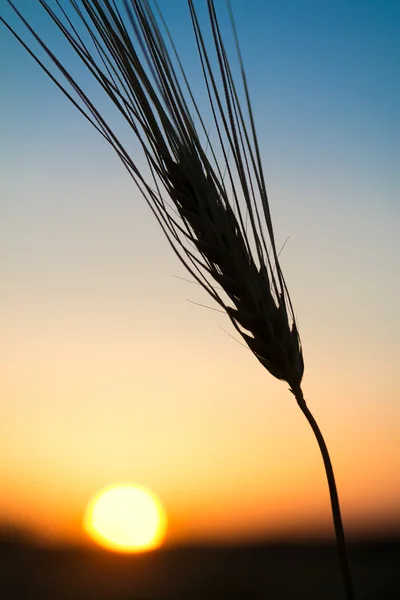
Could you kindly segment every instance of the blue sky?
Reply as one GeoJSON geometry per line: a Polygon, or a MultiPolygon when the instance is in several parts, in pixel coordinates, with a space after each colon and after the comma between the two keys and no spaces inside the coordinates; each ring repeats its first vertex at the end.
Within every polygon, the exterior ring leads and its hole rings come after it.
{"type": "MultiPolygon", "coordinates": [[[[24,499],[48,506],[63,535],[72,530],[87,497],[114,478],[134,477],[160,493],[176,519],[176,535],[198,535],[201,528],[212,533],[259,528],[270,531],[301,523],[305,516],[330,520],[325,485],[315,444],[284,385],[273,380],[248,353],[220,330],[229,326],[221,315],[189,304],[185,298],[211,305],[198,288],[173,277],[186,275],[171,253],[147,207],[115,155],[2,27],[0,31],[0,76],[2,83],[0,122],[0,221],[2,254],[4,390],[7,400],[1,411],[6,430],[1,449],[10,459],[4,474],[10,492],[2,510],[6,518],[34,520],[24,499]],[[233,502],[233,496],[243,499],[244,510],[233,502]],[[198,514],[206,505],[210,521],[198,514]],[[62,500],[70,489],[70,504],[62,500]],[[313,485],[315,500],[308,497],[313,485]],[[296,510],[289,502],[296,496],[296,510]]],[[[232,1],[253,103],[278,245],[289,239],[280,257],[295,307],[305,351],[305,393],[329,440],[343,494],[344,513],[356,524],[394,518],[400,498],[393,476],[399,464],[394,453],[397,445],[399,326],[396,316],[400,298],[399,263],[399,204],[400,6],[398,2],[232,1]]],[[[197,93],[203,89],[184,1],[160,2],[197,93]]],[[[69,56],[33,1],[26,14],[64,59],[69,56]]],[[[229,40],[224,1],[216,3],[229,40]]],[[[12,18],[4,0],[0,0],[0,14],[12,18]]]]}

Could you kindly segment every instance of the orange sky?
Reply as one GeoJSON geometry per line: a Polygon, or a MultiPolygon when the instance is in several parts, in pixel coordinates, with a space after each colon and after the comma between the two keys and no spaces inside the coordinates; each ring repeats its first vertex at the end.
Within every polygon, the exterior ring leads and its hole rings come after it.
{"type": "MultiPolygon", "coordinates": [[[[1,111],[0,177],[2,266],[0,453],[0,524],[16,524],[55,541],[82,540],[81,519],[87,503],[97,490],[114,481],[136,480],[158,494],[170,515],[169,541],[291,535],[303,530],[332,531],[327,485],[317,445],[286,384],[273,380],[248,350],[223,332],[232,333],[225,315],[190,304],[186,299],[212,306],[199,287],[174,277],[187,277],[118,159],[17,46],[9,41],[0,79],[6,81],[5,110],[1,111]]],[[[291,39],[298,34],[295,15],[282,29],[276,25],[288,54],[274,57],[279,66],[265,64],[266,78],[255,77],[252,69],[263,43],[268,57],[271,40],[259,26],[264,20],[241,12],[241,23],[278,248],[290,237],[282,253],[282,265],[298,319],[305,357],[304,394],[325,436],[336,473],[345,526],[352,533],[400,526],[398,359],[400,332],[397,316],[400,297],[399,268],[399,173],[395,160],[396,79],[390,46],[374,44],[374,61],[367,59],[376,20],[359,22],[347,13],[349,38],[317,10],[292,58],[291,39]],[[366,52],[350,52],[354,37],[366,52]],[[322,59],[331,35],[330,62],[322,59]],[[349,44],[345,66],[340,58],[349,44]]],[[[390,19],[381,30],[390,39],[390,19]]]]}
{"type": "MultiPolygon", "coordinates": [[[[218,313],[212,313],[185,303],[182,281],[164,293],[165,305],[175,296],[178,310],[167,309],[167,316],[155,325],[159,333],[151,332],[152,318],[136,326],[134,310],[126,312],[126,321],[117,326],[87,311],[84,318],[68,319],[68,327],[59,314],[52,324],[50,313],[29,315],[31,327],[25,321],[13,327],[13,335],[20,343],[8,351],[5,393],[12,402],[2,409],[7,419],[1,442],[6,461],[1,465],[2,481],[6,483],[0,506],[3,519],[22,523],[56,539],[80,537],[81,516],[92,494],[109,482],[131,479],[149,487],[159,495],[168,510],[170,522],[169,541],[196,538],[235,538],[293,533],[304,528],[331,530],[327,486],[316,442],[285,384],[272,380],[247,351],[217,328],[226,325],[218,313]]],[[[359,349],[360,363],[350,364],[352,333],[342,354],[320,342],[320,352],[311,352],[304,390],[327,439],[336,471],[345,521],[350,529],[377,528],[377,521],[395,519],[399,498],[396,415],[375,398],[395,398],[395,388],[374,378],[363,381],[363,371],[375,372],[364,349],[359,349]],[[333,378],[331,368],[339,374],[333,378]]]]}

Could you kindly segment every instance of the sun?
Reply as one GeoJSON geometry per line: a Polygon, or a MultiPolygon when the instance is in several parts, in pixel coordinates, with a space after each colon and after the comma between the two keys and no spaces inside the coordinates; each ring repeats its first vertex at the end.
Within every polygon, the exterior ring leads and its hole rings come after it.
{"type": "Polygon", "coordinates": [[[162,543],[166,532],[167,520],[165,511],[160,501],[155,494],[141,485],[130,483],[119,483],[110,485],[98,492],[89,503],[84,516],[84,528],[93,540],[106,548],[121,552],[130,553],[148,551],[159,547],[162,543]]]}

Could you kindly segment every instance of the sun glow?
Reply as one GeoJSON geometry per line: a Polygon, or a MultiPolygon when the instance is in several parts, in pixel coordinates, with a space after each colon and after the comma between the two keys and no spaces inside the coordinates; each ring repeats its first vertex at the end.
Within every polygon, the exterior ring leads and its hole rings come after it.
{"type": "Polygon", "coordinates": [[[103,489],[94,496],[87,507],[84,519],[84,527],[91,538],[104,547],[121,552],[139,552],[151,550],[160,546],[165,536],[167,521],[165,511],[159,499],[148,489],[140,485],[127,483],[110,485],[103,489]]]}

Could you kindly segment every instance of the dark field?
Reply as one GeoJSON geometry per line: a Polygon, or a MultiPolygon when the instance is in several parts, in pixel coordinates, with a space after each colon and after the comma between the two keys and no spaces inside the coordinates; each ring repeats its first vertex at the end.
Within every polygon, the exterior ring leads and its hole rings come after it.
{"type": "MultiPolygon", "coordinates": [[[[307,544],[295,543],[226,547],[199,547],[167,549],[147,554],[128,556],[93,550],[71,549],[41,549],[14,539],[3,539],[0,543],[0,599],[5,600],[30,599],[73,600],[212,600],[223,599],[232,600],[301,599],[340,600],[343,595],[335,548],[327,544],[307,544]]],[[[400,600],[400,539],[351,544],[350,551],[358,600],[400,600]]]]}

